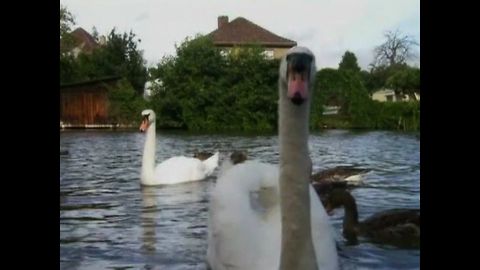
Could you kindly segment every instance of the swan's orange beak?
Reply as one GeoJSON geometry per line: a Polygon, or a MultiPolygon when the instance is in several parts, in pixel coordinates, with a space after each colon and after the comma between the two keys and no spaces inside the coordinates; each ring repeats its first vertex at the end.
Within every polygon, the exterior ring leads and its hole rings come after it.
{"type": "Polygon", "coordinates": [[[287,96],[294,104],[299,105],[303,103],[307,98],[308,94],[308,74],[305,73],[307,72],[292,72],[289,74],[288,83],[288,87],[287,96]]]}
{"type": "Polygon", "coordinates": [[[287,96],[292,102],[294,104],[298,106],[304,103],[304,101],[308,99],[309,95],[310,72],[312,64],[313,58],[309,55],[301,53],[294,53],[296,54],[287,55],[286,61],[288,62],[287,71],[287,83],[288,85],[287,96]]]}
{"type": "Polygon", "coordinates": [[[141,124],[140,127],[140,132],[145,132],[147,129],[149,125],[148,123],[148,119],[143,119],[141,124]]]}

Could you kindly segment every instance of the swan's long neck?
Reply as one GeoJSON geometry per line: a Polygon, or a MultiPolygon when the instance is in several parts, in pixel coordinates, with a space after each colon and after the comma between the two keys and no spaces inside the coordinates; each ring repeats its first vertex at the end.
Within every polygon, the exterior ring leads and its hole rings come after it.
{"type": "Polygon", "coordinates": [[[317,269],[317,263],[311,233],[310,201],[309,190],[309,177],[311,173],[311,163],[309,155],[308,143],[309,103],[298,106],[294,105],[284,94],[286,91],[286,84],[280,81],[279,127],[280,159],[280,193],[281,201],[282,233],[280,269],[317,269]]]}
{"type": "Polygon", "coordinates": [[[343,234],[347,240],[351,243],[357,243],[357,229],[359,228],[358,213],[357,206],[355,200],[351,194],[345,191],[342,198],[345,211],[343,222],[343,234]]]}
{"type": "Polygon", "coordinates": [[[141,174],[141,180],[142,184],[147,184],[153,177],[155,165],[156,138],[155,121],[147,129],[145,142],[143,154],[141,174]]]}

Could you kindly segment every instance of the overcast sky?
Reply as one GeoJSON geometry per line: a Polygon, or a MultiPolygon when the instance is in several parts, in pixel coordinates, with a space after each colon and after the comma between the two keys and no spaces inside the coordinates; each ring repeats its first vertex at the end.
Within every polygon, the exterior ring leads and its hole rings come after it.
{"type": "Polygon", "coordinates": [[[143,52],[149,66],[155,64],[165,55],[175,55],[175,44],[179,44],[188,36],[192,37],[198,34],[207,34],[217,28],[217,16],[222,15],[228,16],[230,21],[241,16],[278,35],[297,41],[298,45],[309,47],[316,55],[318,68],[330,67],[337,68],[343,54],[347,50],[354,52],[362,68],[367,69],[368,65],[373,59],[373,48],[384,41],[384,33],[388,30],[398,30],[413,37],[420,43],[420,0],[262,0],[146,0],[61,0],[60,3],[73,13],[76,21],[76,27],[82,27],[90,33],[94,25],[100,34],[106,34],[114,27],[123,32],[132,30],[141,40],[139,47],[143,52]]]}

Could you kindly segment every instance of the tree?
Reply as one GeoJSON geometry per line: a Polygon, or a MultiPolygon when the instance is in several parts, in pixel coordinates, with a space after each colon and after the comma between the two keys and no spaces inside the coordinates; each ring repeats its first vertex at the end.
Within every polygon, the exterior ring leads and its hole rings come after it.
{"type": "Polygon", "coordinates": [[[360,72],[360,76],[363,84],[368,93],[371,94],[379,88],[382,86],[377,86],[373,74],[368,71],[364,70],[361,70],[360,72]]]}
{"type": "Polygon", "coordinates": [[[115,86],[110,88],[108,92],[109,100],[109,114],[113,121],[119,123],[130,124],[134,124],[138,122],[138,115],[140,115],[141,111],[145,109],[145,100],[135,92],[129,81],[125,79],[121,79],[115,86]]]}
{"type": "Polygon", "coordinates": [[[99,40],[99,35],[98,31],[94,25],[92,28],[91,36],[95,39],[94,40],[98,42],[99,40]]]}
{"type": "Polygon", "coordinates": [[[370,71],[370,77],[369,86],[375,91],[385,87],[386,86],[386,82],[388,78],[392,73],[395,68],[394,66],[378,66],[376,67],[372,67],[370,71]]]}
{"type": "Polygon", "coordinates": [[[73,82],[78,81],[78,80],[81,76],[80,77],[78,66],[76,61],[72,55],[65,54],[60,56],[59,66],[60,76],[60,84],[72,83],[73,82]]]}
{"type": "Polygon", "coordinates": [[[320,100],[314,105],[318,107],[318,102],[324,105],[335,105],[340,107],[339,114],[340,118],[348,119],[351,124],[357,127],[364,127],[373,125],[373,112],[371,104],[372,102],[362,81],[360,73],[351,71],[353,70],[338,70],[327,68],[317,72],[318,87],[320,91],[320,100]]]}
{"type": "Polygon", "coordinates": [[[279,60],[267,60],[262,53],[263,49],[257,46],[237,48],[230,54],[223,56],[208,36],[198,36],[192,39],[188,37],[180,46],[176,46],[176,56],[164,57],[157,67],[150,70],[151,80],[158,80],[162,83],[153,83],[152,105],[159,116],[158,121],[159,126],[182,128],[193,130],[224,130],[261,131],[274,130],[277,125],[277,109],[278,91],[276,86],[278,77],[279,60]]]}
{"type": "Polygon", "coordinates": [[[411,67],[405,65],[390,76],[386,81],[386,85],[391,88],[395,91],[396,95],[407,95],[413,100],[417,100],[415,93],[420,93],[420,69],[411,67]]]}
{"type": "Polygon", "coordinates": [[[382,66],[394,66],[398,64],[402,64],[406,63],[406,61],[415,57],[415,55],[412,51],[414,46],[418,46],[418,42],[411,36],[402,34],[399,30],[394,31],[387,31],[385,34],[386,41],[382,44],[376,47],[374,51],[375,55],[374,62],[371,64],[375,67],[382,66]]]}
{"type": "Polygon", "coordinates": [[[60,6],[60,40],[66,34],[70,33],[72,26],[75,25],[75,20],[73,15],[72,14],[65,6],[61,5],[60,6]]]}
{"type": "Polygon", "coordinates": [[[315,81],[317,92],[315,97],[316,101],[315,103],[315,107],[319,107],[325,105],[338,106],[342,107],[346,101],[344,97],[342,83],[342,78],[340,73],[338,70],[331,68],[323,68],[317,72],[315,81]]]}
{"type": "Polygon", "coordinates": [[[109,34],[105,46],[96,49],[90,54],[79,54],[75,60],[73,57],[65,58],[62,63],[66,70],[62,71],[61,65],[61,77],[63,82],[96,79],[103,77],[114,76],[121,76],[127,78],[137,94],[143,95],[144,87],[147,77],[147,72],[142,52],[137,49],[137,41],[133,32],[120,34],[113,28],[109,34]],[[67,72],[72,70],[76,72],[72,74],[67,72]],[[68,67],[69,63],[73,67],[68,67]]]}
{"type": "Polygon", "coordinates": [[[354,53],[350,52],[351,51],[346,51],[342,57],[342,59],[340,63],[339,64],[339,70],[349,70],[355,72],[355,73],[360,72],[361,69],[358,64],[357,59],[357,58],[354,53]]]}
{"type": "MultiPolygon", "coordinates": [[[[370,71],[370,75],[366,84],[365,85],[370,93],[383,88],[388,87],[387,80],[394,74],[400,70],[402,70],[408,65],[404,64],[396,64],[394,65],[386,66],[384,65],[372,67],[370,71]]],[[[397,98],[400,98],[400,94],[399,92],[395,94],[397,94],[397,98]]],[[[365,79],[368,76],[363,75],[365,79]]]]}
{"type": "Polygon", "coordinates": [[[60,83],[64,83],[71,82],[77,76],[75,66],[74,60],[72,56],[66,53],[71,49],[74,43],[73,38],[70,34],[70,32],[75,23],[74,17],[70,11],[64,6],[60,4],[60,64],[60,83]]]}
{"type": "MultiPolygon", "coordinates": [[[[75,20],[73,15],[72,14],[65,6],[61,5],[60,6],[60,57],[61,57],[65,56],[66,52],[70,51],[73,46],[74,42],[73,38],[70,33],[72,28],[75,24],[75,20]]],[[[69,60],[67,59],[63,59],[63,62],[65,63],[69,60]]]]}
{"type": "Polygon", "coordinates": [[[98,50],[100,58],[98,64],[102,66],[109,75],[118,75],[126,77],[138,94],[143,95],[144,87],[147,77],[147,71],[145,65],[145,61],[143,58],[143,53],[137,49],[137,43],[141,40],[136,39],[136,35],[132,32],[120,34],[116,32],[115,28],[113,28],[108,36],[106,45],[98,50]]]}
{"type": "Polygon", "coordinates": [[[370,99],[367,92],[363,84],[359,73],[356,73],[350,70],[337,70],[329,68],[325,68],[317,72],[316,88],[319,93],[319,99],[315,101],[315,106],[330,105],[339,106],[341,114],[352,117],[358,112],[365,102],[370,99]]]}
{"type": "Polygon", "coordinates": [[[216,98],[220,99],[222,89],[219,84],[220,79],[224,73],[225,62],[219,52],[208,38],[197,36],[195,39],[187,38],[178,46],[176,46],[176,57],[170,56],[164,57],[157,67],[150,70],[151,80],[158,80],[162,82],[158,84],[153,84],[152,102],[153,108],[159,116],[158,122],[160,126],[167,127],[194,129],[209,129],[211,124],[207,123],[208,111],[212,109],[212,105],[216,98]]]}

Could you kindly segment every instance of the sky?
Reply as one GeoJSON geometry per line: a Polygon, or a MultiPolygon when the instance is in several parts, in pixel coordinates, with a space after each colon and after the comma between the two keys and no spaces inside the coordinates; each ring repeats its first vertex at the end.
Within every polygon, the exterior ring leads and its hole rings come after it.
{"type": "MultiPolygon", "coordinates": [[[[408,34],[420,42],[420,0],[249,0],[90,0],[59,0],[75,17],[76,27],[81,27],[90,33],[94,25],[100,35],[107,35],[114,27],[121,32],[133,31],[141,41],[137,46],[142,50],[148,66],[156,65],[164,56],[175,55],[175,44],[179,45],[188,37],[193,37],[197,34],[207,34],[217,29],[217,17],[221,15],[229,16],[229,22],[238,17],[243,17],[276,34],[296,41],[298,45],[310,48],[316,56],[317,68],[337,68],[343,54],[348,50],[356,54],[361,69],[368,69],[368,65],[373,61],[373,49],[385,41],[384,32],[398,30],[404,34],[408,34]]],[[[419,65],[419,58],[410,63],[419,65]]],[[[420,48],[416,47],[417,55],[420,56],[420,48]]]]}

